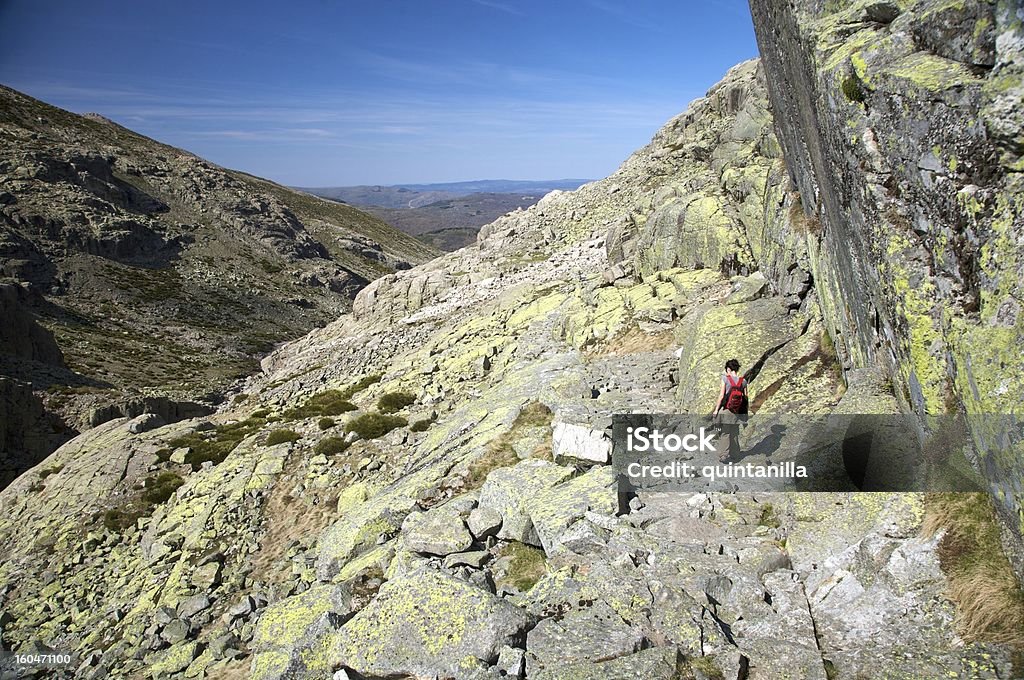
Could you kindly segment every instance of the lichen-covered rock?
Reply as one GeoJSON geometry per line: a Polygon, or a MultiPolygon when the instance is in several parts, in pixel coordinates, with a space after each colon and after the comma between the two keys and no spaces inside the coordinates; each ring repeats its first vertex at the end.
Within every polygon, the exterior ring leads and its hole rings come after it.
{"type": "Polygon", "coordinates": [[[516,646],[522,643],[523,633],[532,620],[524,611],[466,582],[427,568],[385,583],[376,598],[341,628],[331,656],[340,664],[366,675],[434,675],[459,677],[464,664],[495,663],[504,645],[516,646]]]}
{"type": "Polygon", "coordinates": [[[476,539],[481,540],[489,536],[497,534],[502,524],[502,517],[500,512],[493,508],[487,507],[477,507],[470,512],[467,522],[469,530],[476,539]]]}
{"type": "Polygon", "coordinates": [[[148,675],[155,680],[162,680],[174,677],[185,670],[195,659],[199,653],[199,644],[195,641],[181,643],[157,654],[155,659],[148,668],[148,675]]]}
{"type": "Polygon", "coordinates": [[[425,475],[413,476],[367,499],[365,487],[357,486],[340,497],[338,509],[339,519],[321,534],[316,568],[319,579],[327,581],[335,576],[347,560],[376,545],[381,537],[389,537],[398,532],[405,518],[416,506],[415,495],[429,483],[430,474],[429,470],[425,475]]]}
{"type": "Polygon", "coordinates": [[[624,622],[612,608],[603,602],[590,607],[573,610],[563,617],[545,619],[530,631],[527,637],[527,670],[531,675],[545,668],[566,665],[575,662],[599,662],[627,655],[640,650],[645,640],[643,636],[624,622]]]}
{"type": "Polygon", "coordinates": [[[978,677],[1000,677],[1008,660],[976,644],[964,645],[949,625],[954,612],[943,594],[945,579],[940,570],[933,540],[919,538],[923,507],[921,494],[862,493],[790,495],[785,522],[789,525],[787,547],[795,570],[800,574],[823,654],[841,672],[892,675],[903,673],[923,677],[953,671],[959,675],[975,673],[978,677]],[[915,631],[912,644],[896,631],[915,631]]]}
{"type": "Polygon", "coordinates": [[[442,507],[425,512],[410,514],[402,524],[402,539],[406,548],[418,552],[442,556],[468,549],[473,544],[473,537],[468,530],[462,517],[458,512],[447,507],[442,507]]]}
{"type": "Polygon", "coordinates": [[[560,544],[562,535],[569,526],[589,511],[610,516],[617,510],[617,483],[615,470],[611,467],[603,466],[594,469],[578,477],[539,491],[523,500],[522,505],[545,552],[550,553],[560,544]]]}
{"type": "Polygon", "coordinates": [[[326,647],[330,642],[331,636],[351,612],[351,594],[347,588],[335,585],[320,585],[267,607],[258,620],[252,643],[254,654],[251,667],[251,677],[260,680],[275,680],[279,678],[327,676],[331,666],[326,647]]]}
{"type": "MultiPolygon", "coordinates": [[[[655,647],[602,662],[583,661],[543,668],[530,675],[531,679],[542,680],[589,680],[593,678],[601,678],[605,680],[634,680],[638,678],[653,680],[672,680],[679,677],[680,669],[685,665],[681,662],[678,650],[673,647],[655,647]]],[[[707,677],[714,677],[713,666],[706,667],[712,671],[707,677]]]]}
{"type": "MultiPolygon", "coordinates": [[[[788,169],[800,193],[809,239],[810,265],[826,325],[846,368],[880,367],[895,386],[900,407],[920,414],[939,414],[962,408],[969,413],[1014,413],[1017,400],[1004,376],[1024,372],[1022,343],[1020,240],[1024,186],[1019,172],[1024,151],[1024,124],[1020,104],[1024,86],[1024,26],[1015,0],[895,3],[832,3],[801,0],[786,4],[754,1],[751,6],[777,129],[788,169]]],[[[1017,537],[1024,533],[1024,491],[1003,481],[1024,477],[1022,450],[994,443],[1007,435],[973,428],[1000,513],[1017,537]]]]}
{"type": "Polygon", "coordinates": [[[502,525],[497,534],[500,538],[538,545],[540,542],[529,515],[526,505],[537,493],[566,479],[572,474],[572,469],[541,460],[526,460],[512,467],[495,470],[489,474],[480,494],[479,508],[491,508],[502,516],[502,525]]]}
{"type": "MultiPolygon", "coordinates": [[[[682,321],[690,330],[679,360],[679,413],[707,414],[713,410],[721,388],[725,361],[735,358],[739,361],[743,372],[754,367],[805,333],[806,321],[789,313],[784,302],[778,298],[767,298],[722,306],[703,305],[692,312],[682,321]]],[[[748,397],[752,400],[779,377],[764,374],[753,377],[748,388],[748,397]]],[[[794,389],[798,381],[792,380],[793,386],[785,389],[794,389]]]]}

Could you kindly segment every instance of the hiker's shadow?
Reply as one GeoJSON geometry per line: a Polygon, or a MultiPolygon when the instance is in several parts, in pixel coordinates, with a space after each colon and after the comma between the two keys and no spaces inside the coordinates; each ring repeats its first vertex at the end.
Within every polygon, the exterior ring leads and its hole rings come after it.
{"type": "Polygon", "coordinates": [[[780,450],[783,440],[787,430],[787,426],[780,423],[776,423],[771,426],[770,431],[767,435],[760,439],[752,446],[745,448],[741,453],[740,458],[745,458],[751,456],[763,456],[770,459],[774,454],[780,450]]]}

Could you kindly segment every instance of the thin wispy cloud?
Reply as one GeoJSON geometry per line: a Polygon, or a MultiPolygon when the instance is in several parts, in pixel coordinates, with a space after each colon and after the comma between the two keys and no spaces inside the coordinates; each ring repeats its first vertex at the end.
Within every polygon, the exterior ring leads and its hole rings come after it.
{"type": "Polygon", "coordinates": [[[587,0],[587,5],[614,18],[615,20],[646,32],[661,33],[669,33],[676,29],[670,22],[658,21],[644,17],[639,13],[644,5],[635,3],[624,5],[604,0],[587,0]]]}
{"type": "Polygon", "coordinates": [[[505,13],[517,16],[524,16],[523,12],[510,5],[492,0],[471,0],[474,4],[498,10],[505,13]]]}
{"type": "Polygon", "coordinates": [[[610,0],[552,3],[541,0],[472,0],[438,3],[313,2],[297,13],[294,8],[268,4],[258,12],[235,0],[197,5],[186,14],[160,3],[69,5],[66,12],[41,13],[27,0],[2,0],[9,23],[20,27],[0,43],[0,81],[71,111],[100,113],[139,132],[224,164],[292,184],[314,185],[442,181],[487,176],[538,178],[557,176],[597,177],[608,173],[738,61],[757,52],[748,18],[738,17],[744,0],[717,0],[681,7],[677,0],[626,4],[610,0]],[[39,36],[53,36],[46,51],[37,50],[39,36]],[[118,51],[95,51],[96,44],[118,44],[118,51]],[[671,32],[672,40],[641,38],[671,32]],[[741,35],[726,23],[740,23],[741,35]],[[234,22],[240,30],[224,32],[234,22]]]}

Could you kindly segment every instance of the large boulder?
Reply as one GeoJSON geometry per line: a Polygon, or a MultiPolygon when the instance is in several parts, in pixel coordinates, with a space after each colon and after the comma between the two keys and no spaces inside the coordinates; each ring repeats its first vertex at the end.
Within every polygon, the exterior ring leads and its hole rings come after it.
{"type": "Polygon", "coordinates": [[[496,662],[504,645],[521,646],[526,628],[531,624],[531,617],[523,610],[471,584],[441,572],[426,568],[389,581],[382,586],[376,598],[341,628],[333,654],[336,663],[364,675],[393,677],[400,675],[462,677],[469,670],[496,662]]]}
{"type": "MultiPolygon", "coordinates": [[[[806,320],[790,314],[784,301],[780,298],[771,297],[728,305],[704,305],[694,310],[683,320],[683,324],[692,330],[683,347],[679,363],[678,404],[681,413],[710,413],[713,409],[721,387],[721,379],[726,361],[735,357],[740,363],[742,372],[764,364],[777,352],[804,333],[806,320]]],[[[749,398],[754,399],[759,391],[767,387],[764,382],[774,382],[765,374],[754,379],[748,390],[749,398]]]]}
{"type": "Polygon", "coordinates": [[[545,619],[529,632],[527,640],[527,670],[531,674],[546,667],[558,666],[575,662],[600,662],[631,654],[640,650],[645,642],[643,635],[626,624],[609,605],[600,602],[590,607],[573,610],[563,617],[554,617],[545,619]]]}
{"type": "Polygon", "coordinates": [[[584,425],[562,422],[556,422],[553,429],[553,454],[557,460],[568,458],[605,464],[609,462],[611,454],[612,444],[611,440],[603,430],[596,430],[584,425]]]}
{"type": "Polygon", "coordinates": [[[402,539],[406,548],[412,551],[442,556],[466,550],[473,544],[473,538],[459,513],[449,507],[441,507],[426,512],[410,514],[402,524],[402,539]]]}
{"type": "Polygon", "coordinates": [[[347,588],[335,585],[320,585],[271,605],[263,612],[258,621],[251,646],[254,652],[251,668],[251,677],[255,680],[274,680],[287,677],[310,677],[317,674],[326,675],[330,666],[330,660],[324,653],[323,642],[337,630],[344,618],[351,613],[351,594],[347,588]]]}
{"type": "Polygon", "coordinates": [[[502,516],[502,524],[497,534],[499,538],[514,540],[539,546],[541,544],[525,505],[538,493],[572,476],[572,469],[541,460],[533,459],[521,462],[513,467],[494,470],[489,474],[480,494],[479,508],[492,508],[502,516]]]}
{"type": "Polygon", "coordinates": [[[561,537],[571,525],[591,511],[605,515],[613,515],[618,504],[615,469],[608,466],[600,466],[585,474],[549,488],[543,489],[523,501],[523,506],[541,545],[549,555],[561,542],[561,537]]]}
{"type": "Polygon", "coordinates": [[[338,520],[321,533],[316,566],[318,578],[325,581],[331,580],[349,560],[377,546],[379,542],[398,534],[404,520],[417,506],[416,496],[425,489],[437,487],[431,470],[426,470],[418,474],[410,475],[389,487],[374,493],[362,482],[349,487],[340,495],[337,508],[338,520]]]}

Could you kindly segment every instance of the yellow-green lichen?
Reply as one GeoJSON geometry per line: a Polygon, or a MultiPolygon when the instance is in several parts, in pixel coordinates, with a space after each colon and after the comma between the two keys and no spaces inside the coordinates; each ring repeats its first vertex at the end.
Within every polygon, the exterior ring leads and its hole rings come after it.
{"type": "Polygon", "coordinates": [[[930,91],[939,91],[970,84],[975,84],[981,82],[963,64],[924,52],[916,52],[903,58],[886,68],[886,73],[893,77],[908,81],[920,88],[930,91]]]}

